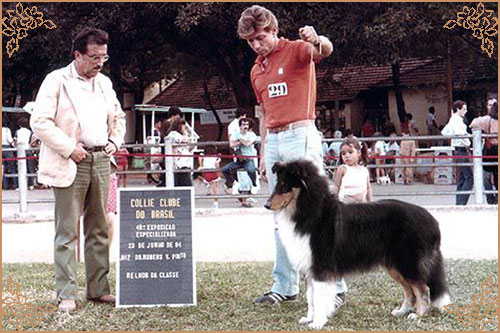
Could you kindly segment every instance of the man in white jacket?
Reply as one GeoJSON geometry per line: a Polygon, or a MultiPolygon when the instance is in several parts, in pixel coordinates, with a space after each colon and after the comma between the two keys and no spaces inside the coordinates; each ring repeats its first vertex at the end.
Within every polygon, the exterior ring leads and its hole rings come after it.
{"type": "Polygon", "coordinates": [[[54,256],[56,276],[56,288],[60,311],[70,311],[76,309],[77,287],[77,267],[75,253],[77,242],[77,232],[79,217],[84,212],[85,257],[87,288],[86,298],[98,302],[115,303],[115,297],[111,295],[107,275],[109,271],[109,247],[105,208],[107,200],[110,169],[110,156],[117,152],[124,139],[125,129],[125,117],[109,78],[100,73],[104,63],[108,60],[107,50],[108,34],[102,30],[85,28],[76,36],[73,46],[73,62],[67,66],[49,73],[40,87],[30,124],[35,134],[42,142],[40,153],[38,177],[39,182],[53,187],[55,196],[55,242],[54,256]]]}

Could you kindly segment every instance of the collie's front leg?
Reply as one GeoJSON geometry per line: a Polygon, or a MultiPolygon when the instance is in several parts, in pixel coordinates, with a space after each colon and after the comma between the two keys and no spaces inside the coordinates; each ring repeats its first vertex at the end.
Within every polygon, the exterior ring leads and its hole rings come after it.
{"type": "Polygon", "coordinates": [[[312,322],[313,320],[313,314],[314,310],[313,305],[313,289],[312,278],[307,276],[306,281],[306,285],[307,289],[306,294],[307,302],[308,306],[307,315],[306,317],[301,317],[299,321],[299,324],[308,324],[312,322]]]}
{"type": "Polygon", "coordinates": [[[336,292],[336,288],[334,284],[330,281],[326,281],[324,282],[312,279],[312,285],[313,289],[312,298],[312,311],[313,309],[312,322],[308,326],[314,329],[320,329],[327,323],[329,315],[332,309],[333,298],[336,292]]]}

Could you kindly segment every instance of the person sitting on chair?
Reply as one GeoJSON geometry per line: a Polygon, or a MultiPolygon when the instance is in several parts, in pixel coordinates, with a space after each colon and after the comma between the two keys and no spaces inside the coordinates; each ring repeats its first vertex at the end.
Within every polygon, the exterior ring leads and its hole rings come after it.
{"type": "Polygon", "coordinates": [[[244,156],[256,156],[257,152],[255,148],[255,142],[257,138],[256,134],[253,131],[253,122],[248,118],[243,118],[239,120],[240,131],[235,133],[230,140],[230,147],[235,149],[235,150],[239,148],[240,157],[237,158],[237,160],[226,165],[221,170],[225,178],[226,192],[228,193],[232,193],[232,187],[235,180],[234,178],[233,171],[239,168],[244,168],[247,172],[251,180],[253,187],[257,186],[256,181],[256,167],[253,158],[248,158],[244,156]]]}

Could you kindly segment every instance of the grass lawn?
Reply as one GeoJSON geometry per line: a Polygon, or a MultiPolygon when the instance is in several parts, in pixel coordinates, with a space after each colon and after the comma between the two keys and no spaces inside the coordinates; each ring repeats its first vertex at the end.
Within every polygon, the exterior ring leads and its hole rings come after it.
{"type": "MultiPolygon", "coordinates": [[[[112,306],[92,303],[84,301],[84,267],[80,264],[78,274],[79,290],[78,310],[70,314],[54,312],[46,315],[34,330],[100,331],[115,330],[159,331],[164,330],[282,330],[289,331],[308,330],[307,326],[298,325],[298,321],[307,311],[305,292],[301,293],[299,301],[278,306],[252,304],[252,300],[270,287],[272,263],[197,263],[198,303],[196,307],[173,308],[165,307],[116,309],[112,306]]],[[[383,270],[376,270],[368,274],[348,277],[347,304],[325,325],[324,330],[419,330],[423,331],[476,330],[470,326],[466,328],[455,316],[447,313],[441,314],[434,308],[426,317],[413,321],[403,318],[394,318],[389,313],[402,302],[402,289],[383,270]]],[[[446,270],[453,304],[460,306],[473,303],[473,296],[481,292],[480,284],[492,276],[495,284],[493,295],[498,300],[498,262],[490,260],[446,260],[446,270]]],[[[19,293],[27,297],[28,302],[43,307],[55,303],[54,280],[54,267],[49,264],[3,264],[2,269],[2,283],[3,297],[7,296],[6,285],[9,276],[19,284],[19,293]]],[[[2,317],[3,330],[15,330],[15,326],[7,323],[7,317],[2,317]]],[[[498,331],[498,319],[495,323],[485,325],[486,330],[498,331]]],[[[115,291],[115,266],[110,273],[112,288],[115,291]]],[[[306,291],[303,283],[301,289],[306,291]]]]}

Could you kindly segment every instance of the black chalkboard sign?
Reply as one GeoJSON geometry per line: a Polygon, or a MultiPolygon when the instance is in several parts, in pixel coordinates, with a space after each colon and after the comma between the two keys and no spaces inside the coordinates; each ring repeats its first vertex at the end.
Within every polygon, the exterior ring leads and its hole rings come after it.
{"type": "Polygon", "coordinates": [[[117,274],[117,307],[168,305],[176,306],[187,305],[196,305],[196,294],[195,263],[193,259],[192,244],[192,231],[194,196],[192,188],[128,189],[119,189],[118,199],[118,212],[120,219],[119,235],[120,247],[117,274]]]}

